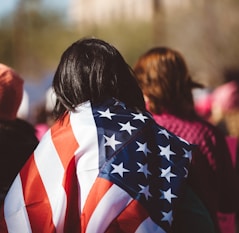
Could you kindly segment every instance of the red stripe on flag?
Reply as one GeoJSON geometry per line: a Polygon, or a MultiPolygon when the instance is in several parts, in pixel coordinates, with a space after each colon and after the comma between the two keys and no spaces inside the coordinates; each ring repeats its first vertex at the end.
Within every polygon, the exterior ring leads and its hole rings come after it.
{"type": "Polygon", "coordinates": [[[78,182],[76,174],[76,168],[75,161],[74,156],[68,166],[67,170],[65,173],[65,185],[64,185],[67,197],[67,206],[65,220],[64,228],[64,232],[79,233],[81,232],[79,210],[78,205],[79,207],[78,198],[78,182]]]}
{"type": "Polygon", "coordinates": [[[71,160],[74,155],[75,151],[79,146],[79,145],[73,133],[71,124],[70,123],[69,114],[65,116],[63,121],[59,121],[55,124],[53,126],[51,129],[51,134],[52,140],[59,156],[62,162],[64,169],[66,170],[71,160]],[[67,140],[67,144],[66,146],[66,142],[67,140]]]}
{"type": "Polygon", "coordinates": [[[87,225],[90,219],[93,212],[100,201],[105,194],[112,185],[113,184],[109,181],[105,179],[98,177],[95,182],[90,191],[88,196],[82,213],[81,216],[82,232],[85,232],[87,225]]]}
{"type": "Polygon", "coordinates": [[[4,204],[1,203],[0,210],[0,232],[3,233],[7,233],[8,232],[6,224],[4,217],[4,204]]]}
{"type": "Polygon", "coordinates": [[[48,197],[37,168],[35,163],[34,156],[31,156],[23,168],[20,173],[23,189],[23,193],[25,201],[27,211],[31,226],[33,232],[48,232],[48,233],[52,232],[56,232],[56,230],[52,220],[52,212],[48,197]]]}
{"type": "Polygon", "coordinates": [[[128,205],[126,209],[123,210],[115,220],[114,220],[106,231],[105,233],[110,233],[125,232],[129,233],[131,232],[135,232],[138,227],[149,215],[145,208],[137,201],[135,200],[128,205]]]}
{"type": "Polygon", "coordinates": [[[76,173],[76,169],[75,158],[74,154],[79,145],[75,138],[74,133],[73,135],[72,127],[70,123],[69,114],[64,117],[63,122],[58,121],[51,129],[51,134],[53,143],[65,170],[64,179],[62,184],[65,190],[67,199],[66,215],[65,217],[64,232],[77,232],[79,233],[80,229],[79,201],[78,182],[76,173]],[[67,146],[65,143],[67,137],[67,146]],[[64,133],[61,131],[64,130],[64,133]]]}

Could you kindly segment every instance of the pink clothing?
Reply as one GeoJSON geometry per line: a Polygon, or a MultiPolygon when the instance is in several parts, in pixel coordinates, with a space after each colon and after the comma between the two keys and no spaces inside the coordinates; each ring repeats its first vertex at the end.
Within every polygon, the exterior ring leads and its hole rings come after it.
{"type": "Polygon", "coordinates": [[[192,119],[194,120],[182,119],[170,114],[163,114],[159,115],[153,115],[157,123],[163,126],[171,131],[177,135],[190,142],[190,143],[198,145],[200,152],[206,156],[212,170],[216,171],[218,164],[218,160],[225,157],[226,159],[230,158],[229,151],[227,147],[224,135],[215,127],[209,123],[198,118],[192,119]]]}
{"type": "Polygon", "coordinates": [[[236,167],[236,161],[237,151],[238,145],[238,141],[237,137],[230,136],[226,136],[227,143],[229,148],[232,160],[233,167],[236,167]]]}
{"type": "Polygon", "coordinates": [[[218,211],[222,212],[233,213],[238,209],[238,189],[236,185],[237,179],[235,172],[233,168],[229,150],[224,135],[219,130],[219,129],[207,122],[199,118],[196,118],[192,120],[182,119],[170,114],[163,114],[159,115],[153,115],[157,123],[172,132],[191,143],[198,145],[199,152],[195,152],[192,159],[192,168],[189,174],[189,178],[190,184],[200,197],[211,213],[216,222],[220,222],[216,216],[218,211]]]}
{"type": "Polygon", "coordinates": [[[39,124],[35,125],[36,133],[36,137],[37,135],[38,140],[42,140],[41,139],[45,133],[46,133],[49,128],[50,127],[46,124],[42,123],[43,124],[39,124]]]}
{"type": "Polygon", "coordinates": [[[212,94],[212,98],[213,104],[215,101],[217,105],[225,112],[235,109],[238,109],[239,107],[239,86],[237,82],[235,81],[231,81],[221,85],[214,90],[212,94]]]}

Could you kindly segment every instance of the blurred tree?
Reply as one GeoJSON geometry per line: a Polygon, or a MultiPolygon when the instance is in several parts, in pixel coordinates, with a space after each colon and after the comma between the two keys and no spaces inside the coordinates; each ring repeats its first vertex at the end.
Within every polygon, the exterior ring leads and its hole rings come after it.
{"type": "Polygon", "coordinates": [[[0,29],[1,38],[0,45],[0,60],[8,64],[18,70],[22,74],[25,79],[38,79],[54,69],[62,52],[65,48],[76,36],[76,32],[71,32],[67,29],[64,16],[59,12],[50,10],[43,8],[41,0],[19,0],[18,4],[15,10],[12,18],[9,16],[3,20],[0,29]]]}
{"type": "Polygon", "coordinates": [[[154,44],[158,44],[160,42],[166,41],[165,24],[164,20],[165,18],[164,12],[163,5],[161,0],[152,0],[153,2],[152,6],[153,8],[153,15],[152,19],[153,29],[153,34],[154,44]]]}

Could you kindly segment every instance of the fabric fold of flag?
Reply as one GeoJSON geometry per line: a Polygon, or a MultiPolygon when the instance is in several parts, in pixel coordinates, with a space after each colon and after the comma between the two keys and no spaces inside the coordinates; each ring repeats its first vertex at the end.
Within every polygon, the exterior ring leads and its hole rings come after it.
{"type": "Polygon", "coordinates": [[[109,99],[99,106],[87,102],[77,107],[75,112],[70,113],[61,121],[57,122],[45,135],[39,145],[18,175],[10,189],[0,213],[0,232],[83,232],[89,233],[134,232],[170,232],[174,210],[177,206],[177,202],[183,191],[191,157],[192,145],[176,136],[162,127],[156,124],[149,113],[140,113],[128,108],[122,103],[114,99],[109,99]]]}

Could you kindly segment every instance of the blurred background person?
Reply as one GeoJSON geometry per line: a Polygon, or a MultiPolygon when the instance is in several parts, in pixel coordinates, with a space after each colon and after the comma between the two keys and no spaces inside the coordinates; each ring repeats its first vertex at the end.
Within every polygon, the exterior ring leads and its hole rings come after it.
{"type": "Polygon", "coordinates": [[[47,89],[43,103],[38,105],[38,106],[35,111],[35,113],[34,120],[35,118],[34,124],[36,131],[37,138],[40,140],[47,131],[53,124],[55,121],[53,113],[53,111],[56,101],[56,96],[54,91],[52,87],[51,87],[47,89]]]}
{"type": "Polygon", "coordinates": [[[8,190],[11,184],[19,171],[38,144],[38,141],[36,137],[34,128],[31,124],[24,120],[16,117],[22,100],[23,92],[23,79],[12,69],[4,64],[0,64],[0,152],[0,201],[3,201],[8,190]]]}
{"type": "MultiPolygon", "coordinates": [[[[239,88],[238,75],[237,78],[227,81],[220,85],[215,88],[211,94],[211,122],[221,129],[227,136],[226,139],[231,153],[233,165],[236,169],[236,170],[239,175],[239,88]]],[[[237,228],[237,232],[239,232],[239,213],[237,213],[236,222],[237,228]]]]}
{"type": "Polygon", "coordinates": [[[30,108],[29,103],[30,105],[29,100],[29,96],[26,90],[24,88],[23,91],[23,96],[21,102],[21,103],[17,112],[17,118],[23,119],[27,121],[29,120],[29,114],[30,108]]]}
{"type": "Polygon", "coordinates": [[[192,88],[202,88],[202,85],[194,82],[190,75],[185,61],[182,55],[178,52],[170,48],[164,47],[156,47],[151,49],[139,57],[134,67],[138,82],[143,91],[147,107],[157,122],[172,132],[193,144],[198,145],[199,153],[193,155],[192,160],[192,166],[189,175],[189,181],[192,188],[199,196],[209,211],[217,229],[220,232],[234,232],[235,228],[234,222],[224,231],[224,227],[221,220],[217,215],[221,212],[234,215],[239,206],[238,191],[238,180],[234,169],[233,168],[229,150],[224,135],[218,128],[202,119],[196,114],[195,109],[192,92],[192,88]]]}
{"type": "Polygon", "coordinates": [[[239,137],[239,127],[238,123],[239,111],[239,82],[235,80],[234,80],[227,82],[220,85],[214,89],[211,95],[211,105],[212,114],[211,119],[214,124],[215,124],[223,130],[225,134],[237,137],[239,137]]]}
{"type": "Polygon", "coordinates": [[[233,164],[236,165],[238,158],[238,151],[239,129],[239,83],[235,80],[231,80],[231,81],[224,83],[220,85],[214,89],[211,95],[211,122],[221,129],[227,136],[228,144],[231,151],[233,164]]]}

